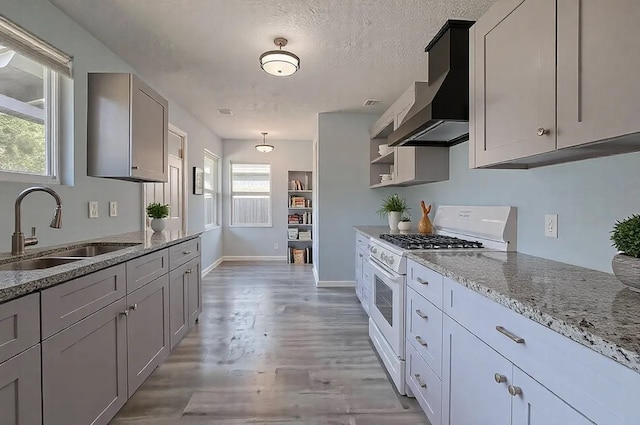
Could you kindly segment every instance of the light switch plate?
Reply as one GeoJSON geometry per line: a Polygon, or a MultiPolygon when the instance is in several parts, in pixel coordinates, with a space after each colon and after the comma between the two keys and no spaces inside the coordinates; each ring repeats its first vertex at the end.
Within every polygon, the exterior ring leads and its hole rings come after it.
{"type": "Polygon", "coordinates": [[[552,238],[558,238],[558,214],[545,214],[545,236],[552,238]]]}
{"type": "Polygon", "coordinates": [[[89,204],[89,218],[97,218],[99,217],[98,210],[98,201],[90,201],[89,204]]]}
{"type": "Polygon", "coordinates": [[[117,201],[113,201],[109,202],[109,216],[112,217],[117,217],[118,215],[118,205],[117,201]]]}

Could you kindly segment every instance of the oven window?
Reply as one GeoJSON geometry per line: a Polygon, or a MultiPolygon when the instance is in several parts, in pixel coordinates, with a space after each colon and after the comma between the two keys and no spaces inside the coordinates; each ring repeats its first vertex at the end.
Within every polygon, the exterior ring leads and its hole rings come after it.
{"type": "Polygon", "coordinates": [[[376,307],[389,324],[389,325],[393,327],[393,293],[392,289],[388,286],[377,276],[375,276],[375,298],[374,302],[376,307]]]}

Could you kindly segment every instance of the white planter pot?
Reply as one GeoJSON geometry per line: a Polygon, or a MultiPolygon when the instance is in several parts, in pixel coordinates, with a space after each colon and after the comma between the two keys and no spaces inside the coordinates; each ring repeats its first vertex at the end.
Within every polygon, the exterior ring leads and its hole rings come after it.
{"type": "Polygon", "coordinates": [[[633,257],[620,253],[613,257],[612,263],[612,267],[615,275],[620,281],[631,289],[640,292],[640,258],[633,257]]]}
{"type": "Polygon", "coordinates": [[[398,229],[398,225],[400,222],[402,212],[389,212],[388,215],[388,220],[389,226],[391,231],[397,231],[398,229]]]}
{"type": "Polygon", "coordinates": [[[401,234],[402,233],[410,233],[412,227],[412,223],[410,222],[405,221],[405,222],[402,221],[398,223],[398,228],[401,234]]]}
{"type": "Polygon", "coordinates": [[[154,232],[162,232],[164,229],[166,225],[166,219],[164,218],[155,218],[151,220],[151,228],[152,228],[154,232]]]}

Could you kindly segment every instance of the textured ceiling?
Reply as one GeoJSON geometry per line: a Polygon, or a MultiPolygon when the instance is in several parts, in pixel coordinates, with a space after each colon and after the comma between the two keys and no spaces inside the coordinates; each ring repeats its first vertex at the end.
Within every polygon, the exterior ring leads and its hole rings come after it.
{"type": "Polygon", "coordinates": [[[424,48],[447,18],[477,19],[496,0],[137,0],[50,0],[138,70],[150,84],[162,90],[223,138],[260,138],[260,131],[268,131],[270,139],[310,139],[314,137],[316,114],[320,112],[349,111],[381,113],[415,80],[426,79],[427,59],[424,48]],[[273,39],[279,36],[290,39],[287,49],[301,57],[301,69],[291,77],[273,77],[260,70],[258,58],[261,53],[274,48],[273,39]],[[364,101],[370,98],[382,100],[376,107],[363,107],[364,101]],[[233,116],[218,114],[219,107],[233,109],[233,116]]]}

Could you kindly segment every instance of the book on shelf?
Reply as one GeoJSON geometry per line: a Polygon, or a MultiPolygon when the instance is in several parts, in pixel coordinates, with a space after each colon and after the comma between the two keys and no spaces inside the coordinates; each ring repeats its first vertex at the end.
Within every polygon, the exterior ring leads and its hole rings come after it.
{"type": "Polygon", "coordinates": [[[289,207],[294,208],[301,208],[310,207],[311,204],[309,200],[303,197],[299,196],[290,196],[289,199],[289,207]]]}
{"type": "Polygon", "coordinates": [[[288,217],[288,224],[299,224],[308,225],[312,224],[312,213],[310,212],[305,212],[302,214],[289,214],[288,217]]]}
{"type": "Polygon", "coordinates": [[[311,234],[311,230],[306,230],[302,231],[299,231],[298,234],[298,240],[310,241],[312,239],[311,234]]]}
{"type": "Polygon", "coordinates": [[[311,246],[303,249],[295,248],[288,248],[288,252],[287,261],[290,264],[312,264],[312,251],[311,246]]]}
{"type": "Polygon", "coordinates": [[[299,180],[290,180],[289,183],[289,190],[294,191],[303,191],[308,186],[306,182],[307,180],[306,178],[304,184],[299,180]]]}

